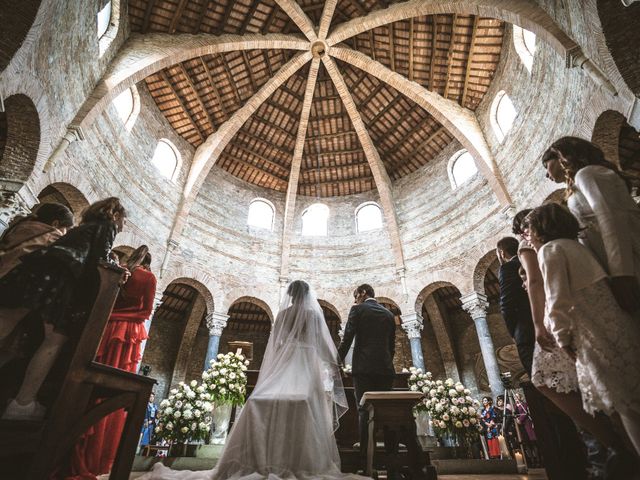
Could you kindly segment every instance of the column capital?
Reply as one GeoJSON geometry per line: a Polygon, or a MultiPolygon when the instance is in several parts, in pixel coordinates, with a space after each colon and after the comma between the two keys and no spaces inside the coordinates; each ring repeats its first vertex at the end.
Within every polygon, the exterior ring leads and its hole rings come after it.
{"type": "Polygon", "coordinates": [[[515,204],[510,204],[505,206],[504,206],[500,211],[504,218],[509,221],[512,221],[516,214],[515,204]]]}
{"type": "Polygon", "coordinates": [[[482,318],[486,319],[487,315],[487,311],[489,306],[488,297],[480,292],[473,292],[461,297],[462,304],[462,308],[469,313],[474,321],[482,318]]]}
{"type": "Polygon", "coordinates": [[[226,326],[229,318],[229,315],[219,312],[212,312],[207,315],[205,320],[210,336],[221,336],[223,330],[226,326]]]}
{"type": "Polygon", "coordinates": [[[402,327],[406,332],[409,339],[414,338],[421,338],[421,333],[420,333],[423,328],[423,319],[421,315],[416,312],[411,312],[406,314],[401,315],[402,327]]]}

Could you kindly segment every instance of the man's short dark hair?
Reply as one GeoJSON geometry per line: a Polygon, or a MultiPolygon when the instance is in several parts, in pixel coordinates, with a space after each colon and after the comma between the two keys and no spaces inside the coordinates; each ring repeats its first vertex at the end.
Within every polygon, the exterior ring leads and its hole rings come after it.
{"type": "Polygon", "coordinates": [[[368,284],[363,284],[357,287],[357,292],[364,292],[367,296],[371,298],[375,298],[375,294],[374,290],[372,286],[368,284]]]}
{"type": "Polygon", "coordinates": [[[519,243],[517,239],[513,237],[504,237],[497,242],[497,248],[505,252],[508,256],[512,257],[516,255],[518,250],[519,243]]]}

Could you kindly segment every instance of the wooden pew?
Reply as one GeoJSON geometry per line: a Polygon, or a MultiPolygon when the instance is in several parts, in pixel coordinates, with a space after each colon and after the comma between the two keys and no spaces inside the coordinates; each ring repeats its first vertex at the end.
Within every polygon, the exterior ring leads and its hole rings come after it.
{"type": "Polygon", "coordinates": [[[153,379],[97,363],[93,361],[120,287],[123,270],[110,264],[99,265],[99,290],[85,326],[77,341],[69,341],[70,361],[64,367],[59,391],[46,418],[40,422],[0,420],[0,473],[12,472],[11,480],[45,480],[64,461],[70,457],[71,451],[78,438],[103,417],[122,408],[127,411],[126,421],[110,477],[111,480],[128,480],[144,418],[149,397],[155,383],[153,379]]]}

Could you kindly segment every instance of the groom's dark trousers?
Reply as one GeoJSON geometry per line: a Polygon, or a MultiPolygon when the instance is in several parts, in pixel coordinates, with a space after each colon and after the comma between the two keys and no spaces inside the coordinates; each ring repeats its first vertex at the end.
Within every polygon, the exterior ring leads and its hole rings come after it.
{"type": "Polygon", "coordinates": [[[352,306],[345,329],[343,339],[337,350],[343,362],[355,338],[352,363],[352,375],[357,404],[359,409],[359,428],[361,453],[365,450],[368,439],[368,413],[360,405],[360,400],[366,391],[387,391],[392,389],[395,372],[393,365],[393,359],[395,348],[395,321],[392,313],[373,299],[367,299],[362,304],[352,306]]]}

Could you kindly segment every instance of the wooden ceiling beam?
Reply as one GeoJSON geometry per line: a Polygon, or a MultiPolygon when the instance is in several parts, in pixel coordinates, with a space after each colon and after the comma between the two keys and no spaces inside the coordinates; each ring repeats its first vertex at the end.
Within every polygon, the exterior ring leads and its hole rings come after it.
{"type": "Polygon", "coordinates": [[[273,173],[272,174],[286,180],[289,172],[288,169],[284,166],[276,162],[271,159],[267,158],[262,155],[255,152],[249,148],[238,144],[234,142],[230,142],[227,148],[235,148],[245,153],[250,156],[256,157],[266,164],[271,168],[283,172],[283,175],[280,175],[273,173]]]}
{"type": "Polygon", "coordinates": [[[349,3],[355,7],[358,11],[360,15],[361,16],[366,15],[368,12],[359,2],[358,0],[349,0],[349,3]]]}
{"type": "Polygon", "coordinates": [[[396,71],[395,52],[395,38],[394,30],[395,32],[394,23],[390,23],[388,26],[389,38],[389,48],[390,62],[390,66],[391,70],[396,71]]]}
{"type": "Polygon", "coordinates": [[[194,34],[199,33],[202,25],[203,20],[206,15],[210,2],[210,0],[203,0],[198,16],[193,32],[194,34]]]}
{"type": "MultiPolygon", "coordinates": [[[[221,168],[223,166],[226,158],[225,157],[229,158],[231,164],[234,165],[238,164],[243,165],[249,168],[252,172],[255,171],[270,178],[278,183],[287,183],[287,178],[273,173],[268,171],[257,165],[240,158],[227,154],[223,154],[219,160],[221,168]]],[[[232,171],[232,168],[228,169],[232,171]]]]}
{"type": "Polygon", "coordinates": [[[307,38],[312,42],[318,39],[313,24],[296,0],[274,0],[280,7],[298,27],[307,38]]]}
{"type": "Polygon", "coordinates": [[[437,136],[441,135],[444,132],[446,132],[446,127],[441,126],[427,138],[416,147],[408,157],[413,157],[420,151],[427,146],[429,146],[437,136]]]}
{"type": "Polygon", "coordinates": [[[243,104],[242,99],[239,93],[239,91],[229,68],[225,56],[221,54],[222,65],[227,77],[228,81],[231,86],[238,103],[238,106],[241,106],[243,104]]]}
{"type": "Polygon", "coordinates": [[[203,57],[200,57],[200,60],[207,77],[210,86],[225,117],[225,121],[229,119],[230,116],[229,113],[225,107],[218,89],[215,82],[214,82],[209,68],[203,57]]]}
{"type": "Polygon", "coordinates": [[[241,53],[244,63],[246,66],[249,78],[252,88],[254,92],[258,90],[258,88],[253,74],[252,67],[249,61],[247,54],[245,50],[244,49],[241,53]]]}
{"type": "Polygon", "coordinates": [[[372,30],[369,30],[369,38],[371,49],[372,58],[377,61],[376,54],[375,37],[374,33],[374,29],[370,29],[372,30]]]}
{"type": "Polygon", "coordinates": [[[307,136],[307,141],[312,140],[316,140],[331,139],[336,137],[357,135],[355,131],[351,130],[352,131],[346,131],[333,134],[323,134],[312,136],[307,136]]]}
{"type": "Polygon", "coordinates": [[[477,34],[479,17],[477,15],[473,17],[472,33],[467,61],[466,65],[462,97],[460,103],[463,107],[464,106],[468,90],[474,51],[475,43],[477,34]]]}
{"type": "MultiPolygon", "coordinates": [[[[359,183],[369,181],[372,183],[372,187],[375,188],[375,181],[374,177],[370,175],[371,176],[365,176],[355,177],[344,179],[335,180],[319,181],[311,181],[308,183],[300,182],[300,187],[303,188],[320,187],[329,185],[336,186],[348,184],[354,182],[359,183]]],[[[348,186],[345,190],[350,191],[352,187],[348,186]]]]}
{"type": "Polygon", "coordinates": [[[397,143],[395,147],[387,152],[387,155],[393,155],[399,151],[403,147],[409,145],[409,141],[414,134],[423,128],[427,124],[430,122],[433,122],[433,117],[429,116],[422,121],[418,123],[399,141],[397,143]]]}
{"type": "Polygon", "coordinates": [[[300,113],[292,110],[279,103],[275,103],[272,99],[268,99],[263,103],[268,106],[269,106],[278,111],[285,113],[290,117],[292,118],[296,118],[298,117],[300,113]]]}
{"type": "Polygon", "coordinates": [[[408,76],[409,80],[414,81],[414,33],[415,35],[414,28],[414,18],[412,17],[410,18],[409,39],[409,69],[408,76]]]}
{"type": "Polygon", "coordinates": [[[248,10],[240,28],[240,34],[243,35],[245,34],[248,26],[255,13],[260,2],[255,1],[250,4],[250,6],[249,10],[248,10]]]}
{"type": "Polygon", "coordinates": [[[271,64],[270,59],[268,55],[266,50],[263,50],[261,51],[265,64],[267,67],[269,74],[270,79],[273,75],[273,70],[271,64]]]}
{"type": "Polygon", "coordinates": [[[145,11],[141,31],[143,33],[147,33],[148,31],[150,20],[151,14],[154,6],[156,2],[156,0],[148,0],[145,11]]]}
{"type": "Polygon", "coordinates": [[[274,3],[273,9],[271,11],[261,30],[263,34],[269,33],[269,31],[273,23],[276,13],[278,6],[274,3]]]}
{"type": "Polygon", "coordinates": [[[176,30],[183,13],[183,11],[188,0],[181,0],[177,8],[174,13],[169,28],[169,33],[175,33],[176,30]]]}
{"type": "Polygon", "coordinates": [[[206,138],[200,130],[200,129],[184,102],[174,87],[167,74],[165,70],[161,70],[159,73],[162,79],[166,84],[184,112],[187,118],[196,131],[202,142],[206,138]]]}
{"type": "Polygon", "coordinates": [[[205,104],[197,89],[190,76],[183,64],[179,63],[178,65],[181,73],[185,78],[189,86],[194,93],[197,101],[206,118],[207,121],[213,131],[216,129],[216,124],[212,120],[205,104]]]}
{"type": "Polygon", "coordinates": [[[428,90],[434,91],[435,64],[437,51],[438,24],[438,15],[432,15],[432,36],[431,51],[429,71],[429,77],[428,90]]]}
{"type": "Polygon", "coordinates": [[[453,54],[455,43],[456,24],[457,20],[457,14],[453,14],[452,19],[451,36],[447,54],[447,70],[446,74],[445,87],[443,96],[446,100],[448,97],[451,77],[452,65],[453,54]]]}
{"type": "Polygon", "coordinates": [[[266,145],[269,150],[275,151],[279,154],[286,156],[290,156],[293,152],[289,150],[285,150],[278,146],[270,139],[266,139],[253,134],[249,132],[245,129],[238,130],[237,136],[244,136],[252,141],[256,142],[256,145],[266,145]]]}
{"type": "Polygon", "coordinates": [[[261,124],[264,125],[269,128],[272,128],[282,133],[287,137],[289,138],[293,138],[294,136],[291,132],[279,126],[272,123],[268,122],[264,119],[258,115],[254,115],[252,118],[253,121],[256,121],[261,124]]]}
{"type": "Polygon", "coordinates": [[[398,100],[399,96],[395,96],[393,100],[387,103],[382,110],[381,110],[371,119],[369,123],[374,124],[392,108],[395,106],[397,100],[398,100]]]}
{"type": "Polygon", "coordinates": [[[236,3],[235,0],[227,0],[227,3],[224,10],[222,22],[220,24],[217,29],[217,35],[221,35],[224,31],[224,28],[227,24],[232,10],[235,3],[236,3]]]}

